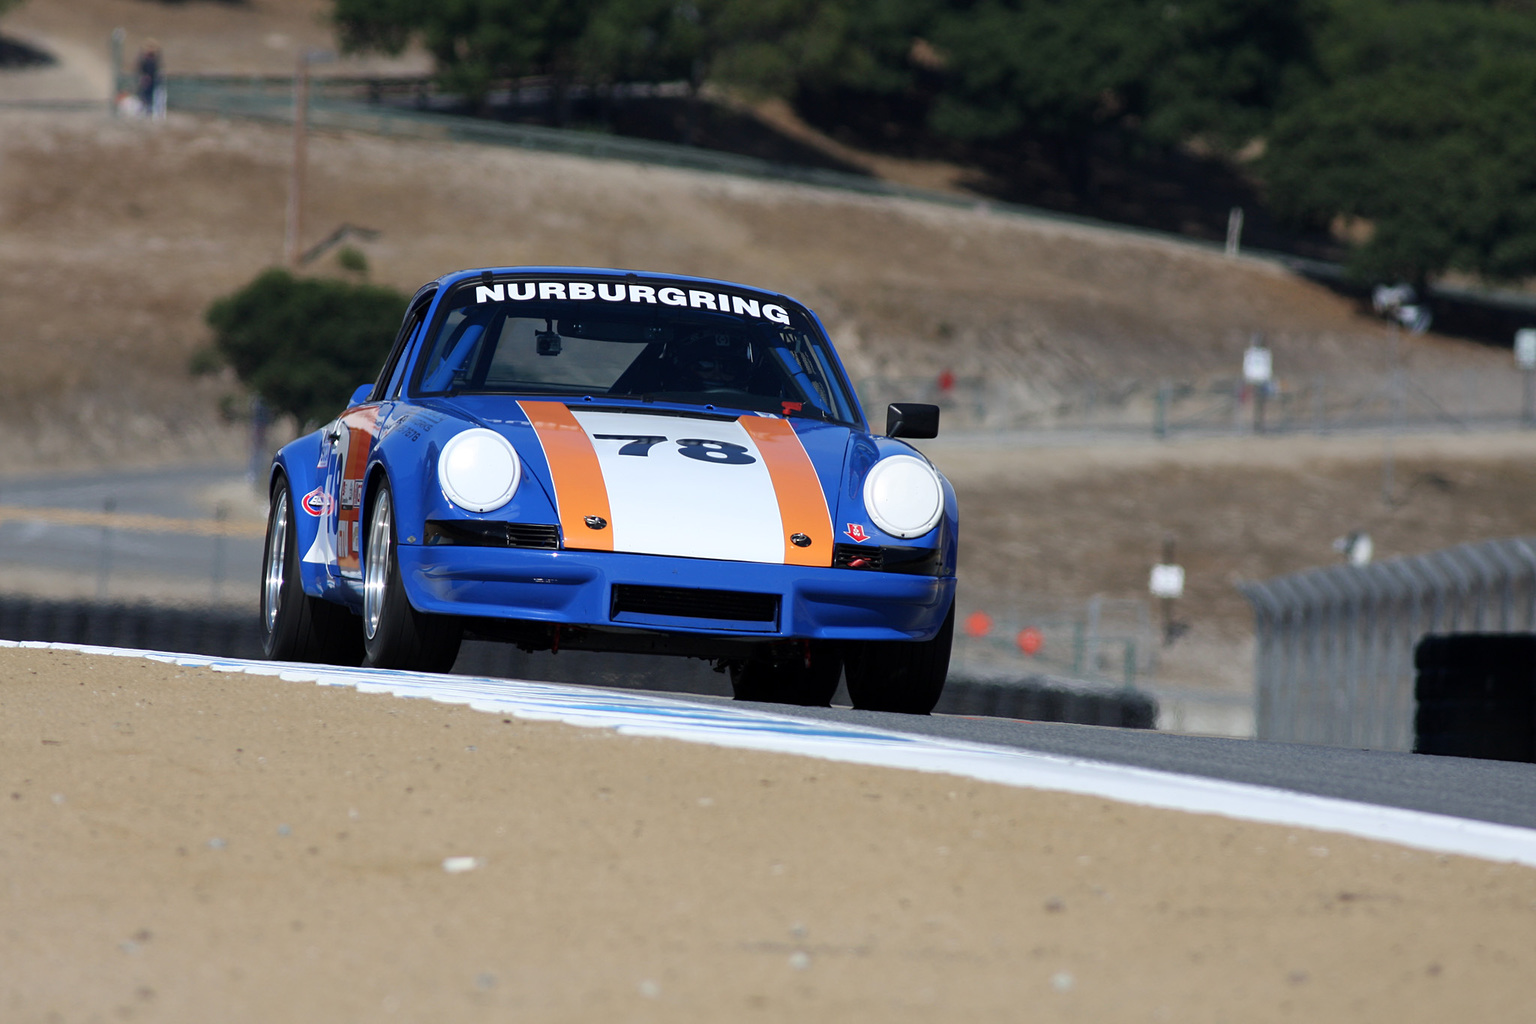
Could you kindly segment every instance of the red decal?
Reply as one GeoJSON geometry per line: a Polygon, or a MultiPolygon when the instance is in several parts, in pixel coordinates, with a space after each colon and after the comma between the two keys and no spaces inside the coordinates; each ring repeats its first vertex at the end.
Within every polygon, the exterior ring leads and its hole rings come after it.
{"type": "Polygon", "coordinates": [[[333,507],[331,498],[323,487],[318,487],[301,498],[301,505],[305,511],[312,516],[322,517],[330,513],[333,507]]]}
{"type": "Polygon", "coordinates": [[[861,524],[853,523],[848,523],[845,533],[856,542],[862,543],[870,538],[861,524]]]}

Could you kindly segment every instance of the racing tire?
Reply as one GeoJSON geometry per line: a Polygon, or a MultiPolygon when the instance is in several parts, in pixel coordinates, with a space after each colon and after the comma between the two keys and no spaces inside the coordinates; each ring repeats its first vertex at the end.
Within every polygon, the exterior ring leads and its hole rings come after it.
{"type": "Polygon", "coordinates": [[[942,693],[947,675],[953,638],[955,611],[953,603],[940,630],[928,641],[890,641],[864,642],[854,645],[845,662],[849,695],[855,709],[925,715],[931,713],[942,693]]]}
{"type": "Polygon", "coordinates": [[[808,651],[798,645],[768,648],[742,663],[731,665],[730,674],[734,699],[805,706],[829,707],[842,675],[843,663],[839,652],[830,645],[812,642],[808,651]]]}
{"type": "Polygon", "coordinates": [[[462,623],[456,618],[420,612],[411,605],[400,577],[392,494],[387,482],[381,485],[370,509],[363,556],[363,624],[364,664],[370,667],[446,673],[456,660],[462,638],[462,623]]]}
{"type": "Polygon", "coordinates": [[[340,605],[304,593],[301,582],[295,512],[289,481],[282,478],[272,489],[263,559],[261,603],[264,657],[270,660],[310,662],[352,666],[361,664],[364,654],[359,618],[340,605]]]}

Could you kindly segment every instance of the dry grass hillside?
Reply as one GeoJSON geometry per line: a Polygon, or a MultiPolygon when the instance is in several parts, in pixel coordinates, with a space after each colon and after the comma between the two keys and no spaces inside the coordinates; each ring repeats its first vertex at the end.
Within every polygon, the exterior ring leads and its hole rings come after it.
{"type": "MultiPolygon", "coordinates": [[[[365,249],[374,279],[408,289],[444,271],[479,264],[596,264],[735,278],[794,294],[822,312],[854,372],[925,376],[941,371],[1019,380],[1041,393],[1105,376],[1194,377],[1231,371],[1251,331],[1262,330],[1295,373],[1326,374],[1385,362],[1386,332],[1345,300],[1261,262],[1226,257],[1183,245],[1031,218],[854,196],[705,174],[523,152],[356,136],[318,136],[311,145],[308,241],[346,222],[381,232],[365,249]]],[[[105,115],[7,111],[0,140],[0,317],[7,366],[0,417],[25,442],[7,449],[0,468],[166,457],[194,452],[221,430],[215,412],[220,385],[188,380],[188,353],[208,339],[200,314],[211,300],[237,287],[280,257],[290,147],[287,133],[276,127],[175,116],[166,124],[109,120],[105,115]]],[[[1406,361],[1421,371],[1507,362],[1496,352],[1430,337],[1406,345],[1406,361]]]]}

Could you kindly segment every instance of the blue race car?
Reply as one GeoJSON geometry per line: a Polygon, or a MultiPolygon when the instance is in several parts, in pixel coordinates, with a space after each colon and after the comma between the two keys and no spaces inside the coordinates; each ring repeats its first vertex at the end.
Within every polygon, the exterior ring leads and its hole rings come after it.
{"type": "Polygon", "coordinates": [[[528,650],[578,649],[698,656],[729,672],[736,698],[826,706],[844,672],[856,707],[927,714],[944,687],[954,626],[957,514],[954,490],[921,453],[898,439],[936,436],[937,407],[893,403],[883,436],[872,433],[821,324],[810,310],[783,296],[721,281],[581,268],[501,268],[450,273],[418,290],[376,383],[360,387],[338,419],[280,449],[273,462],[261,599],[266,654],[269,658],[435,671],[450,669],[463,637],[507,641],[528,650]]]}

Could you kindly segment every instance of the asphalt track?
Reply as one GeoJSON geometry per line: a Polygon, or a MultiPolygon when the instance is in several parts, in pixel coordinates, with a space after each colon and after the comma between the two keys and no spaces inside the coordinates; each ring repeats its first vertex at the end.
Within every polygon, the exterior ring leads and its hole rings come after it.
{"type": "MultiPolygon", "coordinates": [[[[1307,794],[1536,829],[1536,764],[1517,763],[1175,734],[1093,726],[940,715],[921,717],[838,708],[804,708],[756,703],[750,706],[785,715],[1085,759],[1187,775],[1277,788],[1307,794]]],[[[724,698],[677,695],[680,700],[732,703],[724,698]]]]}

